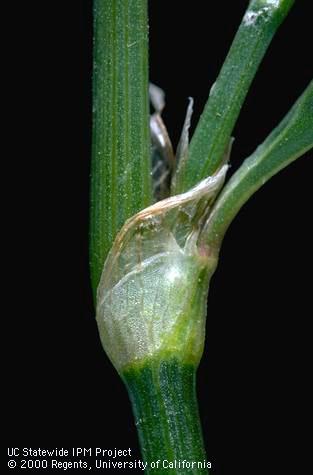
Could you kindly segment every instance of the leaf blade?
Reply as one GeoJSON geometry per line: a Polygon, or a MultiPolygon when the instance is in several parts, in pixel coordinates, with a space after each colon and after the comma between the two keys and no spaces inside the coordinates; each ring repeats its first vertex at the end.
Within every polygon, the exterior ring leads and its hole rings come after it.
{"type": "Polygon", "coordinates": [[[247,158],[226,185],[217,200],[202,233],[202,240],[204,244],[217,252],[227,229],[234,218],[246,201],[264,184],[274,175],[305,153],[313,147],[313,81],[311,81],[303,93],[281,122],[251,156],[247,158]]]}

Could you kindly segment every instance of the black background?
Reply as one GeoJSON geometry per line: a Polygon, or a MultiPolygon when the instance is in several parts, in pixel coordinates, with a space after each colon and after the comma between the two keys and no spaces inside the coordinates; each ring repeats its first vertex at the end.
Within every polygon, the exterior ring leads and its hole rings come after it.
{"type": "MultiPolygon", "coordinates": [[[[125,389],[101,347],[94,318],[88,272],[88,205],[91,126],[92,2],[88,0],[63,2],[12,2],[4,19],[10,31],[7,37],[10,63],[6,73],[13,90],[9,95],[11,114],[8,123],[12,132],[7,160],[10,170],[5,176],[7,213],[3,228],[9,244],[4,253],[7,260],[5,300],[9,304],[3,318],[9,329],[5,338],[6,396],[6,445],[14,447],[75,447],[132,448],[134,456],[139,453],[131,411],[125,389]]],[[[287,468],[296,473],[305,453],[304,427],[307,420],[310,340],[312,245],[311,217],[312,173],[312,153],[297,161],[265,185],[242,210],[227,234],[222,250],[219,267],[212,281],[208,307],[207,344],[198,375],[198,393],[207,450],[216,475],[264,473],[279,473],[287,468]],[[294,452],[299,439],[303,448],[294,452]]],[[[178,139],[189,96],[195,99],[194,125],[197,120],[247,5],[246,1],[222,2],[150,0],[150,79],[166,90],[168,103],[163,117],[175,144],[178,139]]],[[[312,76],[309,1],[298,1],[276,36],[253,84],[234,132],[235,140],[231,159],[232,171],[251,153],[290,108],[312,76]]]]}

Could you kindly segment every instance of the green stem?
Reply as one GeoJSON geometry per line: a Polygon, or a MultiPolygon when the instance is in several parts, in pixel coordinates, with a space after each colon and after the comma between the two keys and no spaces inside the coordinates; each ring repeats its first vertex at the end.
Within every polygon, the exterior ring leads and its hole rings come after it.
{"type": "Polygon", "coordinates": [[[93,78],[93,127],[91,184],[90,254],[92,287],[95,295],[105,259],[117,233],[126,219],[151,203],[151,179],[148,86],[148,45],[147,0],[94,0],[94,55],[93,78]]]}
{"type": "Polygon", "coordinates": [[[204,475],[208,473],[206,457],[203,444],[201,427],[199,418],[195,387],[195,381],[196,369],[194,365],[184,363],[173,358],[167,360],[150,362],[146,362],[145,366],[124,371],[122,375],[128,390],[132,405],[144,461],[147,465],[146,474],[204,475]],[[176,460],[176,468],[169,465],[176,460]],[[153,468],[153,462],[158,462],[158,467],[153,468]],[[187,460],[190,465],[186,464],[187,460]]]}
{"type": "Polygon", "coordinates": [[[313,147],[313,81],[311,81],[306,89],[282,121],[250,157],[246,159],[238,170],[227,183],[214,206],[209,219],[202,232],[202,241],[213,250],[218,251],[227,228],[245,202],[272,176],[313,147]]]}
{"type": "Polygon", "coordinates": [[[230,142],[232,131],[252,81],[260,63],[275,33],[292,6],[295,0],[279,0],[275,1],[263,0],[252,0],[246,12],[218,77],[210,92],[208,100],[190,143],[188,158],[180,163],[176,172],[175,185],[172,195],[186,191],[204,178],[214,173],[224,160],[225,154],[230,142]]]}

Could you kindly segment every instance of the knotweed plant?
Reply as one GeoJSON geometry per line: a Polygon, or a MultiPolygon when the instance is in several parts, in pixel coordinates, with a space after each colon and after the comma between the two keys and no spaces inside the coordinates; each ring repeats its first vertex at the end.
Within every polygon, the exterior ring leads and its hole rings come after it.
{"type": "Polygon", "coordinates": [[[126,385],[133,407],[146,473],[207,474],[209,468],[203,444],[195,391],[195,375],[204,348],[207,299],[209,283],[218,263],[218,257],[225,232],[240,209],[253,193],[275,174],[313,146],[313,81],[279,124],[232,176],[228,179],[233,129],[252,80],[272,38],[292,6],[294,0],[251,0],[220,73],[212,87],[201,117],[189,144],[189,130],[193,104],[190,100],[179,144],[175,154],[162,119],[165,104],[163,90],[148,81],[148,25],[146,0],[94,0],[93,138],[90,246],[91,274],[100,337],[105,351],[126,385]],[[149,102],[154,110],[151,116],[149,102]]]}

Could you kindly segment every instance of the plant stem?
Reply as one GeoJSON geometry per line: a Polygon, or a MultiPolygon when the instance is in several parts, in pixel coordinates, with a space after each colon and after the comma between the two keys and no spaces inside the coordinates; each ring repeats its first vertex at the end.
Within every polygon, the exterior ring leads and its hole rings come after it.
{"type": "Polygon", "coordinates": [[[147,0],[94,0],[94,55],[93,78],[93,128],[91,182],[90,254],[92,287],[95,295],[105,259],[117,233],[127,218],[151,203],[151,179],[148,86],[148,45],[147,0]]]}
{"type": "Polygon", "coordinates": [[[207,223],[202,232],[202,239],[205,244],[210,247],[212,252],[218,251],[227,228],[245,202],[272,176],[313,147],[313,81],[311,81],[306,89],[282,121],[271,133],[249,158],[247,158],[226,185],[217,200],[207,223]]]}
{"type": "Polygon", "coordinates": [[[210,92],[208,100],[192,138],[187,159],[182,161],[178,166],[175,179],[175,186],[171,194],[176,194],[186,191],[202,179],[214,173],[222,163],[231,138],[232,131],[247,93],[260,63],[276,31],[286,16],[295,0],[279,0],[275,2],[267,0],[252,0],[249,5],[218,77],[210,92]]]}
{"type": "Polygon", "coordinates": [[[196,369],[194,365],[184,363],[176,359],[172,358],[167,360],[145,363],[144,367],[136,368],[126,371],[122,375],[128,390],[132,404],[144,461],[147,465],[146,474],[183,474],[204,475],[208,473],[206,466],[206,457],[203,444],[201,427],[199,418],[195,387],[195,381],[196,369]],[[188,465],[172,468],[168,463],[176,461],[187,460],[194,463],[192,468],[188,468],[188,465]],[[151,468],[151,462],[160,461],[158,468],[151,468]]]}

